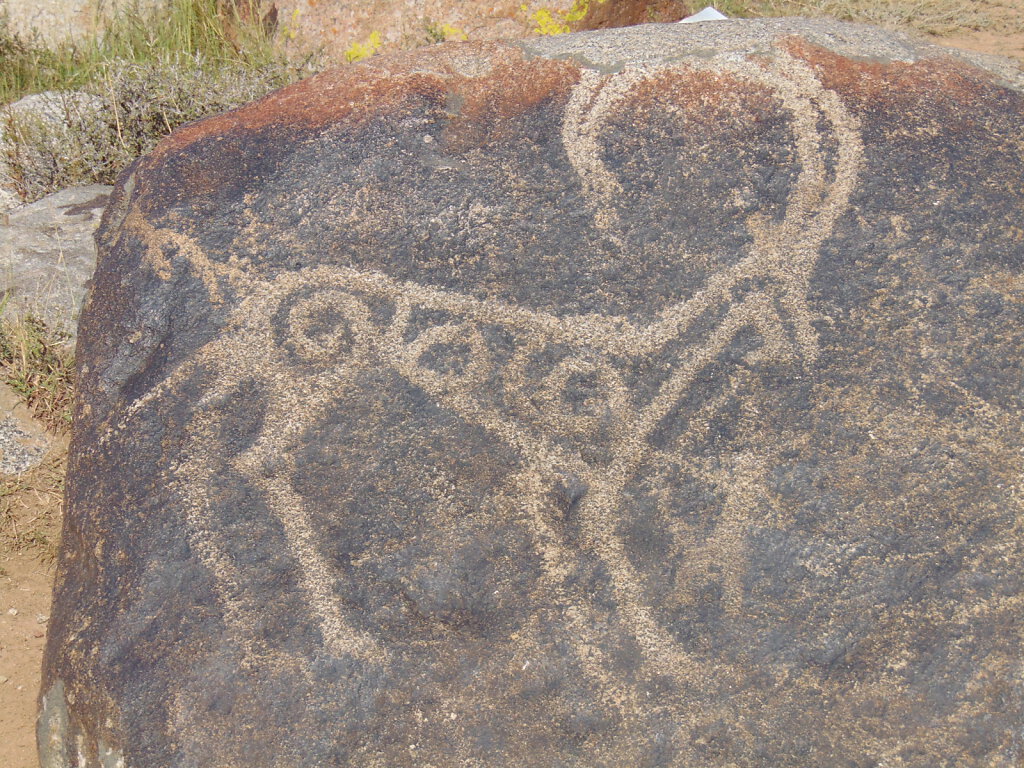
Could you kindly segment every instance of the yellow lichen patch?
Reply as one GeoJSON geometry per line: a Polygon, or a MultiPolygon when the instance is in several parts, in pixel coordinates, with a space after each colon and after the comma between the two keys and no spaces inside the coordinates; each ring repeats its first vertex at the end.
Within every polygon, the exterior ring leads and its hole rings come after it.
{"type": "Polygon", "coordinates": [[[427,39],[430,43],[438,43],[456,41],[464,41],[468,40],[468,35],[459,27],[446,23],[440,23],[426,22],[425,28],[427,39]]]}
{"type": "MultiPolygon", "coordinates": [[[[534,26],[534,33],[542,35],[558,35],[570,32],[570,24],[580,21],[586,17],[594,0],[574,0],[572,7],[566,11],[555,11],[545,8],[538,9],[528,16],[534,26]]],[[[528,7],[525,3],[520,7],[524,12],[528,12],[528,7]]],[[[596,0],[597,4],[603,4],[607,0],[596,0]]]]}
{"type": "Polygon", "coordinates": [[[365,42],[354,42],[345,52],[346,61],[350,63],[356,62],[370,57],[377,53],[382,45],[382,40],[379,32],[373,31],[365,42]]]}

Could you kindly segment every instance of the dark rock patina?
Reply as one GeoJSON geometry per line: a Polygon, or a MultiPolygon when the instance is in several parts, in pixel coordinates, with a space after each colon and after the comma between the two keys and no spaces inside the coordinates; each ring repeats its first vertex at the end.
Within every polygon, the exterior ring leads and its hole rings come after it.
{"type": "Polygon", "coordinates": [[[41,702],[40,741],[44,767],[209,768],[233,766],[474,767],[808,766],[1017,766],[1022,758],[1022,360],[1024,356],[1024,95],[1010,80],[941,51],[863,27],[780,20],[637,28],[530,43],[450,45],[325,74],[238,111],[182,129],[126,174],[114,194],[99,238],[101,259],[79,333],[80,389],[68,483],[68,508],[41,702]]]}

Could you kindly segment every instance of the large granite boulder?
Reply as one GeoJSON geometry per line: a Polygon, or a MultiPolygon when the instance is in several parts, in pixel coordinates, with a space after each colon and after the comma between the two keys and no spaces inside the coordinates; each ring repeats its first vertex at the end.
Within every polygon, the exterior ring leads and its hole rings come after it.
{"type": "Polygon", "coordinates": [[[68,483],[68,506],[42,691],[39,736],[43,767],[328,766],[376,767],[871,766],[1018,766],[1021,760],[1024,407],[1024,93],[1004,75],[868,27],[781,20],[641,27],[527,43],[450,45],[329,73],[176,133],[123,176],[104,218],[96,278],[79,326],[79,394],[68,483]]]}

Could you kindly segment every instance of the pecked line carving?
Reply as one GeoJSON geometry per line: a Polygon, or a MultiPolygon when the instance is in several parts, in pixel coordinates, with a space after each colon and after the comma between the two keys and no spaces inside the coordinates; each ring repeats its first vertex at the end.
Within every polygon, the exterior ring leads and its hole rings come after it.
{"type": "MultiPolygon", "coordinates": [[[[640,706],[629,686],[611,685],[589,605],[571,595],[564,582],[580,550],[598,557],[608,570],[621,619],[642,651],[645,674],[698,681],[709,672],[677,643],[642,595],[641,581],[617,531],[623,491],[644,461],[683,455],[699,429],[664,449],[652,446],[651,435],[692,387],[700,372],[717,359],[741,331],[753,329],[763,343],[748,361],[812,365],[820,352],[807,292],[821,247],[848,206],[861,166],[863,149],[856,122],[835,93],[824,89],[807,65],[784,54],[767,65],[740,59],[717,59],[702,66],[768,87],[791,120],[799,171],[781,222],[754,217],[747,223],[753,246],[735,263],[712,275],[696,294],[660,311],[650,323],[597,314],[564,316],[395,279],[380,272],[332,266],[309,267],[266,280],[231,265],[218,266],[190,241],[180,252],[219,300],[223,277],[243,296],[223,333],[122,413],[107,436],[127,426],[135,415],[194,371],[204,370],[216,382],[195,409],[198,414],[245,381],[259,381],[268,403],[261,430],[247,450],[230,460],[234,469],[248,478],[282,526],[291,553],[300,565],[300,583],[330,653],[387,666],[389,650],[347,609],[319,548],[308,508],[289,480],[295,469],[292,450],[365,366],[387,366],[436,402],[516,450],[525,467],[508,481],[530,522],[530,534],[543,563],[544,585],[577,640],[576,655],[602,686],[606,701],[627,711],[640,706]],[[721,315],[716,328],[682,352],[652,397],[629,391],[620,366],[661,352],[712,309],[721,315]],[[571,478],[573,514],[582,535],[569,544],[546,515],[545,500],[555,475],[571,478]],[[483,329],[498,325],[515,341],[512,357],[502,369],[493,357],[483,329]],[[537,389],[529,385],[537,356],[556,345],[573,351],[553,365],[537,389]],[[565,390],[583,381],[595,393],[575,410],[566,406],[565,390]],[[391,313],[383,323],[372,315],[369,299],[387,304],[391,313]],[[823,129],[836,146],[833,164],[825,163],[823,129]],[[574,447],[599,444],[604,452],[588,457],[574,447]],[[736,298],[733,289],[755,278],[758,286],[736,298]],[[274,333],[275,318],[287,317],[285,339],[274,333]],[[495,375],[505,384],[501,399],[488,386],[495,375]],[[417,319],[426,311],[443,318],[425,326],[417,319]]],[[[584,70],[568,101],[562,132],[566,152],[592,208],[595,224],[620,246],[614,201],[622,186],[601,160],[601,130],[609,112],[637,86],[665,70],[652,66],[608,75],[584,70]]],[[[191,422],[185,458],[172,471],[174,487],[185,507],[191,544],[215,578],[226,624],[250,658],[272,655],[247,629],[247,618],[260,608],[250,603],[211,518],[209,497],[215,426],[198,417],[191,422]]],[[[735,547],[740,511],[757,494],[756,481],[734,483],[728,516],[710,546],[735,547]]],[[[182,235],[148,227],[148,243],[156,268],[166,272],[161,243],[182,244],[182,235]]],[[[736,456],[732,468],[755,480],[765,457],[736,456]]],[[[704,402],[692,421],[696,426],[711,420],[725,400],[717,396],[704,402]]],[[[728,609],[741,609],[741,588],[735,576],[725,575],[728,609]]],[[[708,561],[694,561],[689,569],[706,568],[708,561]]]]}

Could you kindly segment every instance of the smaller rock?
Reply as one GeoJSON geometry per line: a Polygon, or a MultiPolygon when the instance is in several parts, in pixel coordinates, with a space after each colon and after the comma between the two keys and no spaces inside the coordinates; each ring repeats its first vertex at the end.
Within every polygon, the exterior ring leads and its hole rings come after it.
{"type": "Polygon", "coordinates": [[[51,443],[51,439],[43,427],[32,415],[31,411],[21,400],[18,394],[4,383],[0,388],[0,473],[9,474],[17,474],[32,468],[40,463],[51,443]]]}
{"type": "Polygon", "coordinates": [[[0,675],[0,685],[5,684],[9,682],[9,678],[5,676],[0,675]]]}
{"type": "Polygon", "coordinates": [[[8,317],[35,314],[50,326],[62,328],[74,337],[79,312],[86,290],[86,284],[95,269],[96,250],[93,237],[109,197],[110,187],[102,185],[89,185],[66,189],[10,212],[0,223],[0,293],[9,295],[2,311],[8,317]]]}
{"type": "Polygon", "coordinates": [[[17,609],[12,607],[8,609],[8,614],[12,616],[16,616],[18,615],[18,611],[17,609]]]}
{"type": "Polygon", "coordinates": [[[103,108],[103,99],[96,95],[80,91],[47,91],[28,95],[4,107],[5,114],[18,116],[28,116],[46,123],[56,129],[66,122],[67,115],[90,111],[97,111],[103,108]]]}

